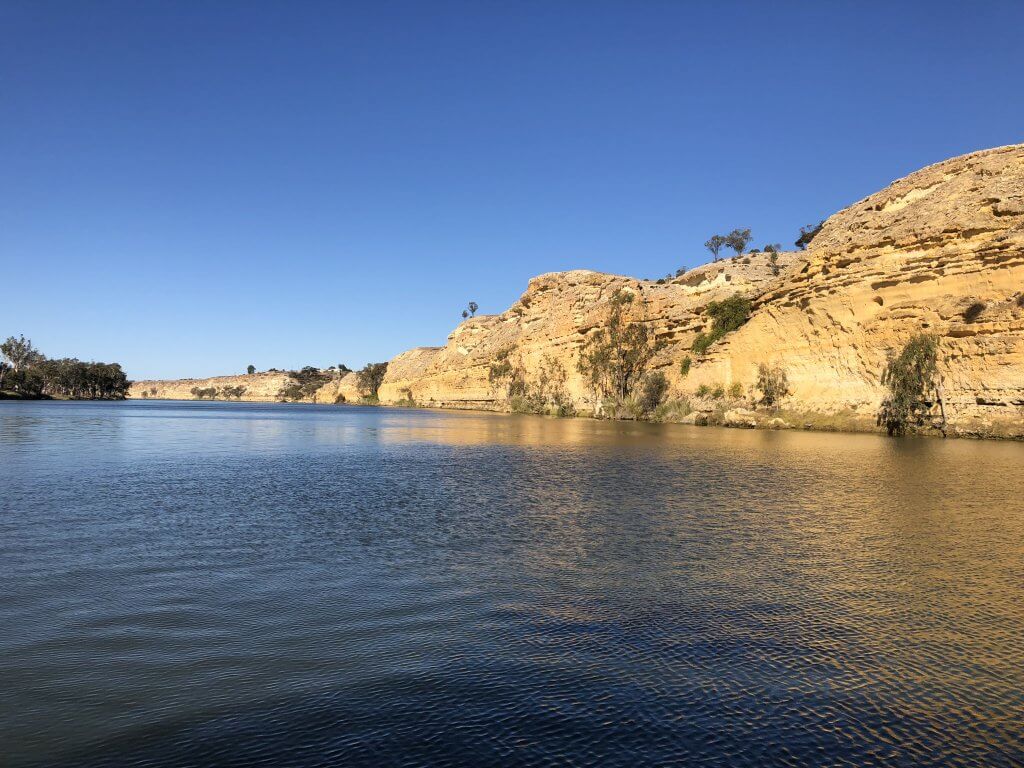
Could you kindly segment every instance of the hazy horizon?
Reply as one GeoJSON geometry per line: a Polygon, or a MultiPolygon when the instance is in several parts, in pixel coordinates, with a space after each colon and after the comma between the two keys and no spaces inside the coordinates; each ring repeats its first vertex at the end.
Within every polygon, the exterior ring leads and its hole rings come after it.
{"type": "Polygon", "coordinates": [[[750,226],[756,248],[777,241],[789,250],[802,225],[816,222],[920,167],[964,153],[1022,141],[1024,101],[1008,97],[1004,74],[1024,69],[1019,39],[1024,9],[1020,3],[864,5],[644,4],[618,2],[502,5],[465,3],[303,4],[46,3],[6,2],[1,5],[0,98],[0,255],[5,275],[0,336],[25,334],[47,355],[121,362],[132,379],[196,377],[308,365],[361,365],[418,346],[442,344],[470,299],[486,314],[504,311],[539,273],[581,268],[653,278],[707,261],[702,244],[712,233],[750,226]]]}

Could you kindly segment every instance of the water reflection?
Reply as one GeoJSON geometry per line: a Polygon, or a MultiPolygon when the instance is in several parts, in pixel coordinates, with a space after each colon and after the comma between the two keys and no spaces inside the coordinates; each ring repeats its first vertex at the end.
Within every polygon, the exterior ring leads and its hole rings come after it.
{"type": "Polygon", "coordinates": [[[293,406],[150,402],[122,404],[0,404],[0,560],[6,581],[0,596],[0,739],[11,765],[365,765],[670,764],[1014,764],[1021,760],[1024,710],[1024,509],[1018,495],[1024,445],[724,430],[463,413],[293,406]]]}

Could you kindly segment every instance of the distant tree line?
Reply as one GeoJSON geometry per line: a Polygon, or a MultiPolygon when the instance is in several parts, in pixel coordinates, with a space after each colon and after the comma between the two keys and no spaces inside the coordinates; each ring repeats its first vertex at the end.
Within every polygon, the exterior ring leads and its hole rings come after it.
{"type": "Polygon", "coordinates": [[[50,397],[74,399],[125,399],[130,383],[120,365],[116,363],[86,362],[71,358],[49,359],[33,346],[30,340],[22,336],[15,338],[11,336],[0,345],[0,390],[16,393],[20,397],[37,398],[50,397]]]}
{"type": "MultiPolygon", "coordinates": [[[[197,399],[226,399],[240,399],[248,389],[244,386],[239,386],[209,387],[203,388],[195,387],[191,388],[190,393],[197,399]]],[[[147,393],[143,392],[143,397],[147,397],[147,393]]]]}

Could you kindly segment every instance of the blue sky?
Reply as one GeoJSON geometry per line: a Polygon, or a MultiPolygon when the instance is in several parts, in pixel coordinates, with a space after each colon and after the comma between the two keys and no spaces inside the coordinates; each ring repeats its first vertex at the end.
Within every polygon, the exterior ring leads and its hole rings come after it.
{"type": "Polygon", "coordinates": [[[470,299],[486,313],[506,309],[534,274],[581,267],[651,278],[707,260],[701,244],[712,232],[751,226],[756,242],[792,243],[801,225],[818,220],[922,166],[976,149],[1024,141],[1024,99],[1016,92],[1024,65],[1024,3],[860,2],[744,3],[541,1],[298,3],[0,0],[0,335],[25,333],[50,355],[121,361],[132,378],[233,373],[252,363],[261,369],[380,361],[412,346],[442,343],[470,299]]]}

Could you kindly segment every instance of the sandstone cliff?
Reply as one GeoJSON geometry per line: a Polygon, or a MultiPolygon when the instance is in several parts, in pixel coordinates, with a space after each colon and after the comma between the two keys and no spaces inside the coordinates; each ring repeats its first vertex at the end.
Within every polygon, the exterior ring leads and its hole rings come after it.
{"type": "Polygon", "coordinates": [[[792,390],[784,406],[798,412],[851,415],[850,424],[870,425],[884,395],[879,378],[888,356],[915,333],[928,332],[940,336],[940,368],[947,418],[954,433],[1024,435],[1024,144],[965,155],[924,169],[830,217],[807,251],[781,255],[779,274],[774,276],[764,253],[709,264],[665,285],[581,270],[535,277],[519,301],[500,315],[475,317],[458,326],[443,347],[411,349],[392,360],[381,391],[382,403],[412,397],[422,403],[458,408],[504,408],[506,398],[487,381],[490,365],[500,356],[513,356],[530,376],[547,356],[561,362],[567,374],[567,391],[579,408],[593,408],[595,399],[575,367],[586,336],[607,316],[607,299],[619,288],[643,298],[644,318],[664,346],[652,364],[670,377],[674,396],[695,398],[699,388],[736,385],[750,406],[758,363],[776,364],[786,369],[792,390]],[[703,357],[690,350],[696,334],[709,326],[704,307],[735,292],[753,297],[755,309],[748,323],[712,346],[703,357]],[[694,361],[685,377],[679,365],[688,356],[694,361]]]}
{"type": "Polygon", "coordinates": [[[272,402],[278,400],[278,393],[290,381],[287,372],[269,372],[249,375],[223,376],[200,379],[158,380],[147,380],[132,382],[128,395],[132,400],[141,398],[187,400],[196,399],[192,389],[207,390],[216,389],[218,393],[213,399],[226,399],[263,402],[272,402]],[[240,388],[244,390],[240,396],[227,396],[223,394],[225,388],[240,388]]]}
{"type": "Polygon", "coordinates": [[[691,385],[716,381],[751,382],[758,362],[775,361],[786,367],[793,390],[791,401],[808,410],[830,413],[846,410],[871,416],[885,393],[878,382],[888,354],[902,346],[913,333],[928,332],[940,336],[939,362],[947,417],[954,432],[1021,435],[1024,431],[1024,144],[966,155],[923,169],[830,217],[804,256],[802,264],[762,294],[750,322],[711,349],[708,361],[694,368],[691,385]]]}
{"type": "MultiPolygon", "coordinates": [[[[132,382],[128,395],[131,399],[162,399],[185,400],[199,399],[234,400],[256,402],[272,402],[281,401],[281,391],[294,382],[287,371],[231,376],[221,376],[202,379],[146,380],[132,382]],[[198,396],[193,390],[205,391],[198,396]]],[[[340,376],[330,372],[331,379],[310,396],[300,401],[330,404],[359,401],[362,395],[356,385],[356,373],[347,372],[340,376]]]]}
{"type": "MultiPolygon", "coordinates": [[[[391,360],[379,394],[382,404],[409,402],[448,408],[509,409],[508,387],[491,379],[491,367],[508,360],[533,384],[552,363],[565,373],[564,394],[582,413],[600,410],[602,404],[576,367],[587,338],[608,321],[609,301],[618,290],[632,295],[631,319],[646,324],[660,347],[649,368],[665,372],[671,384],[670,397],[689,400],[699,412],[719,412],[727,424],[750,425],[768,422],[753,411],[758,364],[783,367],[791,387],[778,424],[870,428],[885,393],[879,381],[888,356],[918,332],[939,336],[939,366],[946,418],[952,433],[1024,437],[1024,144],[961,156],[923,169],[830,217],[806,251],[780,254],[773,265],[766,253],[750,254],[711,263],[670,281],[649,281],[582,270],[542,275],[531,280],[525,293],[503,314],[473,317],[456,327],[443,346],[411,349],[391,360]],[[750,320],[699,355],[692,350],[695,337],[710,328],[707,305],[739,293],[754,302],[750,320]]],[[[288,378],[284,373],[173,382],[137,382],[129,395],[192,399],[192,387],[246,386],[242,399],[273,400],[288,378]]],[[[312,399],[325,403],[358,401],[360,393],[351,374],[329,381],[312,399]]]]}
{"type": "MultiPolygon", "coordinates": [[[[700,267],[674,280],[661,283],[582,270],[542,275],[531,280],[527,290],[513,306],[501,315],[479,316],[463,322],[449,337],[445,347],[412,349],[392,359],[379,394],[383,403],[411,397],[418,402],[453,408],[504,408],[505,393],[489,381],[489,368],[500,355],[511,354],[528,374],[537,371],[546,356],[559,361],[567,374],[566,391],[580,408],[593,408],[593,394],[577,370],[576,361],[587,334],[603,324],[607,315],[607,302],[617,289],[636,295],[637,318],[650,326],[656,339],[668,347],[654,361],[654,368],[672,366],[676,351],[687,348],[695,335],[707,326],[702,312],[708,303],[738,293],[755,296],[777,280],[766,254],[749,254],[737,259],[727,259],[700,267]]],[[[795,264],[796,254],[779,254],[778,265],[781,274],[795,264]]]]}
{"type": "Polygon", "coordinates": [[[356,372],[347,372],[341,376],[333,379],[317,390],[313,397],[313,402],[327,404],[350,403],[358,402],[363,395],[356,383],[357,377],[356,372]]]}

